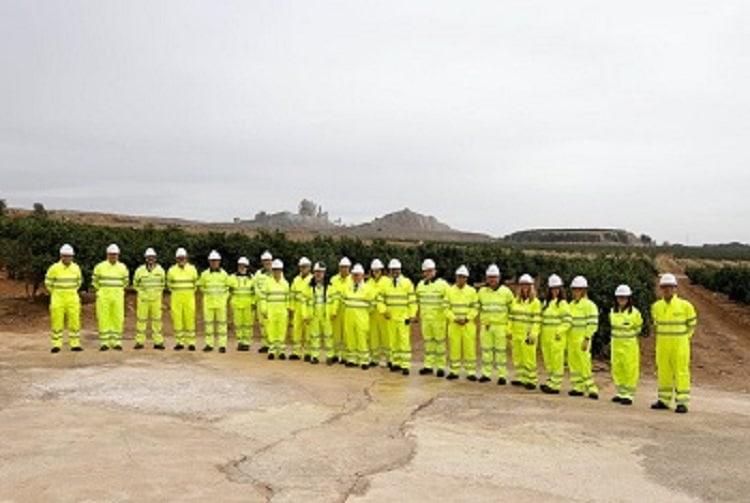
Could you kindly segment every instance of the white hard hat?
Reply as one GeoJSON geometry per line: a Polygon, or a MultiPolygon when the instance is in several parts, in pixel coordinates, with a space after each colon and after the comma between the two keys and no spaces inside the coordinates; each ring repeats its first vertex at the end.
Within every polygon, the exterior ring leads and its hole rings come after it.
{"type": "Polygon", "coordinates": [[[209,254],[208,256],[208,260],[210,261],[221,260],[221,256],[216,250],[212,250],[209,254]]]}
{"type": "Polygon", "coordinates": [[[402,267],[400,260],[394,258],[389,261],[388,268],[392,270],[400,270],[402,267]]]}
{"type": "Polygon", "coordinates": [[[273,260],[273,258],[272,254],[268,251],[264,251],[261,255],[260,259],[263,261],[273,260]]]}
{"type": "Polygon", "coordinates": [[[661,275],[659,283],[660,286],[677,286],[677,279],[674,274],[668,273],[666,273],[661,275]]]}
{"type": "Polygon", "coordinates": [[[564,284],[561,277],[556,274],[552,274],[548,279],[548,287],[551,288],[559,288],[563,286],[564,284]]]}
{"type": "Polygon", "coordinates": [[[571,288],[581,289],[585,289],[588,288],[588,283],[585,277],[581,276],[578,276],[574,277],[571,283],[571,288]]]}
{"type": "Polygon", "coordinates": [[[486,276],[491,277],[498,277],[500,276],[500,272],[499,268],[496,264],[492,264],[487,268],[486,272],[486,276]]]}
{"type": "Polygon", "coordinates": [[[621,284],[616,288],[615,292],[615,296],[618,297],[628,297],[632,296],[632,292],[631,288],[627,285],[625,284],[621,284]]]}
{"type": "Polygon", "coordinates": [[[436,268],[436,264],[434,260],[429,258],[428,258],[423,261],[422,266],[422,271],[426,271],[435,269],[436,268]]]}
{"type": "Polygon", "coordinates": [[[302,267],[303,266],[310,266],[313,264],[312,263],[309,258],[303,256],[299,259],[298,266],[302,267]]]}
{"type": "Polygon", "coordinates": [[[382,270],[384,267],[384,265],[380,259],[376,258],[371,263],[371,270],[382,270]]]}
{"type": "Polygon", "coordinates": [[[59,254],[62,256],[75,256],[74,249],[72,246],[68,244],[65,244],[60,247],[59,254]]]}
{"type": "Polygon", "coordinates": [[[274,259],[272,262],[272,269],[283,269],[284,267],[282,260],[278,259],[274,259]]]}
{"type": "Polygon", "coordinates": [[[250,266],[249,265],[249,259],[246,257],[243,256],[238,259],[238,265],[250,266]]]}
{"type": "Polygon", "coordinates": [[[351,271],[352,274],[364,274],[364,272],[365,272],[363,267],[362,264],[358,263],[354,265],[351,271]]]}
{"type": "Polygon", "coordinates": [[[186,258],[188,254],[187,253],[186,249],[182,247],[181,247],[177,249],[175,255],[176,258],[186,258]]]}
{"type": "Polygon", "coordinates": [[[524,274],[520,276],[518,283],[522,285],[527,284],[525,285],[530,285],[534,283],[534,281],[531,275],[527,274],[524,274]]]}
{"type": "Polygon", "coordinates": [[[352,264],[350,259],[347,257],[343,257],[340,259],[339,266],[340,267],[351,267],[352,264]]]}
{"type": "Polygon", "coordinates": [[[146,249],[144,253],[144,257],[156,257],[157,255],[156,251],[151,247],[150,247],[146,249]]]}
{"type": "Polygon", "coordinates": [[[462,265],[456,269],[455,275],[458,276],[469,277],[469,272],[468,268],[464,265],[462,265]]]}
{"type": "Polygon", "coordinates": [[[316,262],[314,266],[313,270],[317,272],[318,271],[326,271],[326,265],[322,262],[316,262]]]}
{"type": "Polygon", "coordinates": [[[118,254],[120,253],[120,249],[118,245],[113,243],[114,244],[111,244],[107,247],[106,252],[108,254],[118,254]]]}

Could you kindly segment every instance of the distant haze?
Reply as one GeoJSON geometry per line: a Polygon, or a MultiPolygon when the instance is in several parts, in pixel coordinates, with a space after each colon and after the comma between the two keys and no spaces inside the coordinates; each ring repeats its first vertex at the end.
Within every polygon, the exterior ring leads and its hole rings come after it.
{"type": "Polygon", "coordinates": [[[675,242],[750,241],[750,63],[750,2],[604,2],[392,1],[59,1],[4,0],[0,5],[0,192],[10,206],[30,207],[37,200],[50,207],[225,221],[263,211],[293,210],[304,196],[321,203],[332,217],[356,224],[404,207],[434,216],[454,228],[500,235],[527,228],[615,227],[675,242]]]}

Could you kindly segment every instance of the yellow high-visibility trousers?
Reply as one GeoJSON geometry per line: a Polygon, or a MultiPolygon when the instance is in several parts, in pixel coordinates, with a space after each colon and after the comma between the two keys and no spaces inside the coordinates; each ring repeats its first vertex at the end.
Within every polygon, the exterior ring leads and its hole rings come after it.
{"type": "Polygon", "coordinates": [[[477,356],[476,353],[476,326],[473,321],[462,325],[454,322],[449,325],[448,332],[450,359],[450,369],[452,373],[458,374],[463,366],[467,374],[476,373],[477,356]]]}
{"type": "Polygon", "coordinates": [[[80,347],[81,309],[80,297],[77,292],[67,292],[63,293],[53,293],[50,301],[51,347],[61,348],[63,343],[63,334],[67,320],[69,344],[70,348],[75,348],[80,347]]]}

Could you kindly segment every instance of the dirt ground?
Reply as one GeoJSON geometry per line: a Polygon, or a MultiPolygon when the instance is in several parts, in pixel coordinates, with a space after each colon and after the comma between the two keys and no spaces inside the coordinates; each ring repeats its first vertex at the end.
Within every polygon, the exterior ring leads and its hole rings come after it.
{"type": "MultiPolygon", "coordinates": [[[[90,302],[85,305],[84,353],[49,354],[45,305],[17,299],[18,285],[0,282],[0,501],[315,501],[478,501],[517,500],[563,502],[596,501],[747,501],[750,484],[750,404],[747,361],[750,339],[744,309],[683,282],[683,295],[697,304],[702,324],[694,340],[694,391],[692,411],[684,416],[648,409],[656,391],[651,366],[644,369],[643,381],[633,408],[609,403],[612,387],[603,363],[596,377],[603,390],[601,401],[555,396],[489,384],[390,374],[385,368],[365,370],[266,360],[256,352],[217,354],[134,351],[130,339],[122,353],[98,353],[90,302]]],[[[643,347],[645,363],[653,349],[648,338],[643,347]]]]}

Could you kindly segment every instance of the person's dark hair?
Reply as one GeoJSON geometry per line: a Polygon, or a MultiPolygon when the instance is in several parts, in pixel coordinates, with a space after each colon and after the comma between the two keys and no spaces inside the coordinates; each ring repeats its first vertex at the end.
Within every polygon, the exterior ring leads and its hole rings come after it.
{"type": "Polygon", "coordinates": [[[614,306],[613,308],[615,312],[622,312],[627,311],[631,314],[633,307],[634,303],[633,298],[634,297],[630,296],[626,298],[628,299],[628,301],[624,308],[621,308],[617,300],[617,297],[615,297],[614,302],[614,306]]]}
{"type": "MultiPolygon", "coordinates": [[[[552,288],[548,288],[547,290],[543,307],[543,310],[545,310],[549,307],[550,303],[554,300],[552,296],[552,288]]],[[[558,296],[555,304],[559,306],[560,302],[566,299],[565,291],[563,287],[559,287],[559,292],[558,296]]]]}

